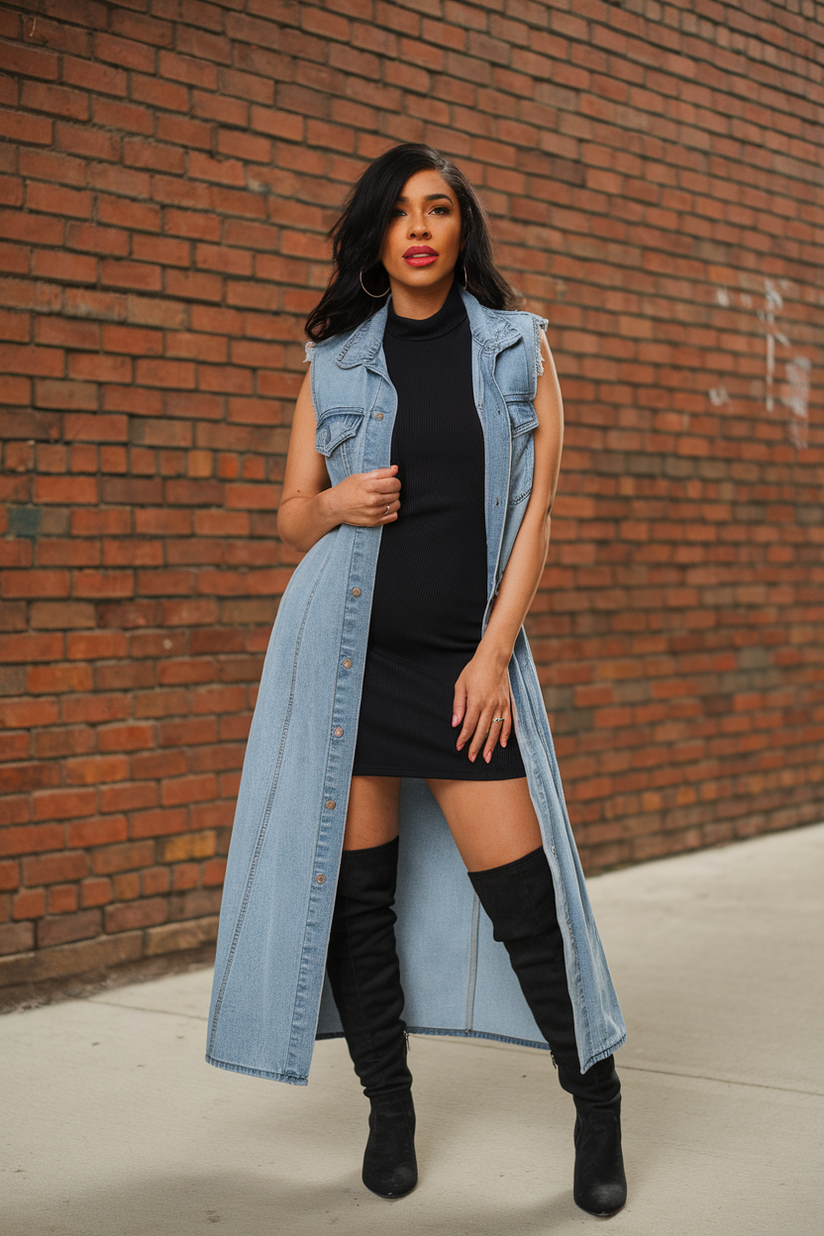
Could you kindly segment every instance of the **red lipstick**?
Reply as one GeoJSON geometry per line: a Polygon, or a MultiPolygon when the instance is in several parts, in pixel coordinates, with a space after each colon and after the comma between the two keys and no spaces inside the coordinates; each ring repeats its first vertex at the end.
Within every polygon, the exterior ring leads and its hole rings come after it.
{"type": "Polygon", "coordinates": [[[435,250],[428,246],[424,245],[417,245],[415,246],[410,246],[403,255],[403,257],[407,264],[414,267],[425,267],[434,263],[437,259],[439,255],[435,250]]]}

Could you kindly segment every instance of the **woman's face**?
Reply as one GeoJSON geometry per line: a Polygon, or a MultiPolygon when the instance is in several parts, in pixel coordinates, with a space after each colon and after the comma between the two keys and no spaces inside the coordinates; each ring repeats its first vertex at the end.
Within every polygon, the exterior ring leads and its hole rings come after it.
{"type": "Polygon", "coordinates": [[[381,259],[392,283],[419,290],[432,288],[452,274],[461,251],[461,215],[456,195],[436,170],[423,170],[411,176],[405,184],[395,206],[383,242],[381,259]]]}

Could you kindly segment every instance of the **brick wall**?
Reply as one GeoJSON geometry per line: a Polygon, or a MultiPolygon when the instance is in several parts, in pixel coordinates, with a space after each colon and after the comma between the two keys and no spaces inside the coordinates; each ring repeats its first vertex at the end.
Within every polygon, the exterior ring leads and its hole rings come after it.
{"type": "Polygon", "coordinates": [[[810,1],[529,0],[330,0],[319,7],[282,0],[30,0],[0,5],[0,428],[3,441],[0,714],[0,983],[14,984],[194,946],[212,937],[243,746],[267,634],[295,558],[276,540],[276,511],[293,399],[302,376],[302,319],[327,279],[325,230],[362,163],[398,140],[428,140],[456,156],[480,189],[492,215],[500,262],[532,308],[548,315],[569,423],[549,564],[529,622],[577,835],[590,870],[821,818],[823,813],[824,605],[822,470],[823,7],[810,1]]]}

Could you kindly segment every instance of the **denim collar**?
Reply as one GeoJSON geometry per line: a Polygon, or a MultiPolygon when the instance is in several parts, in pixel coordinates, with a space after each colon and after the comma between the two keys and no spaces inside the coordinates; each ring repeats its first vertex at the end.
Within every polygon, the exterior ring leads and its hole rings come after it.
{"type": "MultiPolygon", "coordinates": [[[[482,350],[498,353],[516,342],[522,337],[503,312],[485,307],[469,292],[461,288],[460,293],[466,308],[472,334],[482,350]]],[[[342,368],[351,368],[373,361],[381,348],[387,317],[388,300],[383,306],[348,336],[336,359],[337,365],[342,368]]]]}

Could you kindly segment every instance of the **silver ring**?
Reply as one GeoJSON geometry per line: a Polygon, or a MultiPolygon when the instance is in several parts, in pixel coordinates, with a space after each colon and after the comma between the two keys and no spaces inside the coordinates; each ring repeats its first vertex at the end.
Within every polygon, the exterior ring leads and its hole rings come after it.
{"type": "Polygon", "coordinates": [[[383,513],[388,514],[390,511],[390,506],[388,503],[385,508],[385,512],[383,513]]]}
{"type": "Polygon", "coordinates": [[[493,718],[493,723],[502,722],[503,722],[505,718],[501,717],[496,717],[498,718],[493,718]]]}

